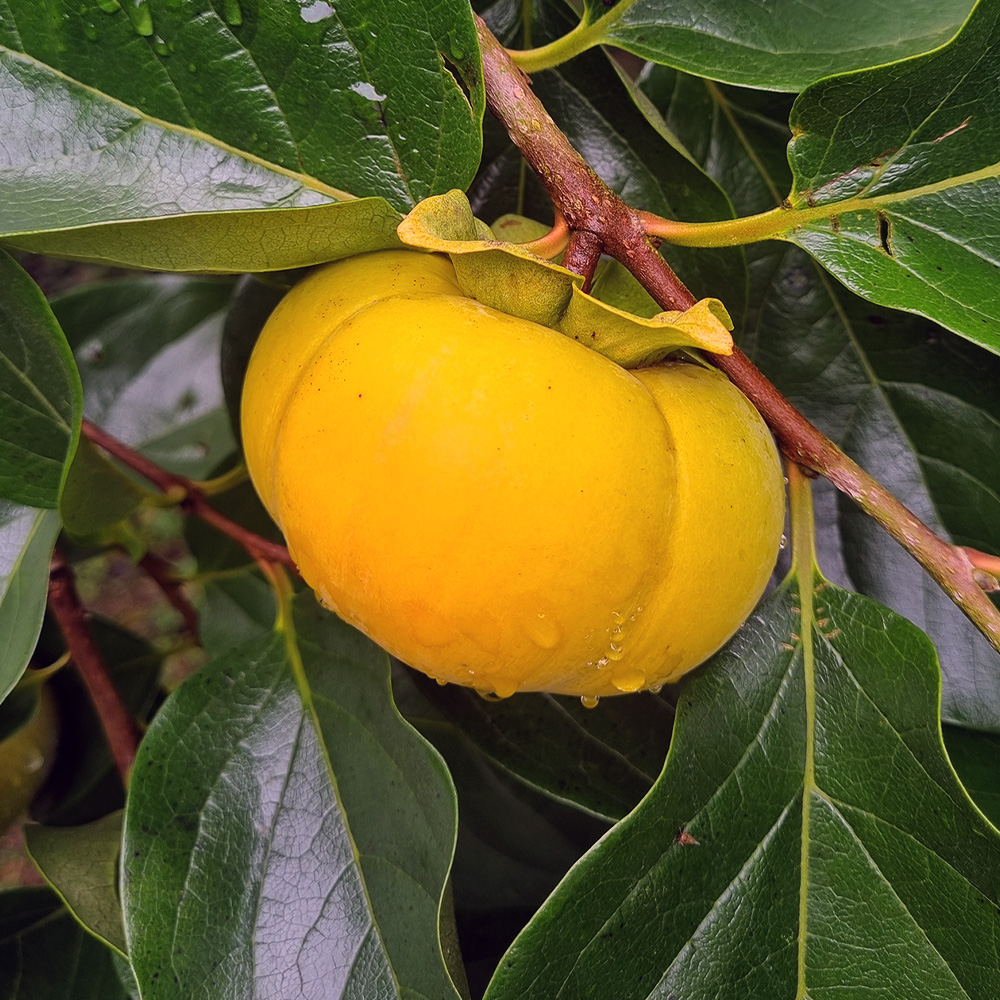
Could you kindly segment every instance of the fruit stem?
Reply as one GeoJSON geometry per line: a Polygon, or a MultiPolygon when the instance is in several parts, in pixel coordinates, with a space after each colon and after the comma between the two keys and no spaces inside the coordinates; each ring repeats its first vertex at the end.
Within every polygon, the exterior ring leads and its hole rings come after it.
{"type": "Polygon", "coordinates": [[[253,559],[282,564],[295,570],[295,565],[286,547],[266,539],[231,520],[209,504],[198,484],[187,478],[170,472],[146,458],[89,421],[83,420],[82,433],[95,444],[157,486],[167,495],[182,493],[181,507],[210,524],[223,534],[240,544],[253,559]]]}
{"type": "MultiPolygon", "coordinates": [[[[482,21],[476,17],[488,105],[537,175],[573,234],[582,230],[598,240],[604,252],[616,258],[633,274],[664,310],[686,310],[697,301],[657,251],[646,229],[649,218],[624,203],[584,161],[532,92],[530,82],[482,21]]],[[[824,476],[869,514],[918,561],[994,646],[1000,652],[1000,612],[984,594],[968,554],[938,536],[795,409],[737,347],[731,356],[707,355],[707,359],[726,374],[760,411],[785,455],[800,466],[824,476]]]]}
{"type": "Polygon", "coordinates": [[[596,235],[583,230],[575,230],[570,235],[567,248],[563,259],[562,266],[584,277],[583,291],[589,293],[598,262],[599,263],[602,251],[602,242],[596,235]]]}
{"type": "Polygon", "coordinates": [[[124,786],[128,787],[128,779],[140,738],[139,727],[125,705],[110,676],[107,666],[87,624],[87,613],[77,593],[73,571],[57,547],[52,559],[48,591],[48,604],[65,639],[70,656],[87,690],[107,739],[116,766],[124,786]]]}
{"type": "Polygon", "coordinates": [[[569,240],[570,232],[565,220],[556,209],[556,216],[554,225],[546,235],[535,240],[522,244],[523,248],[544,259],[551,260],[559,256],[566,248],[569,240]]]}

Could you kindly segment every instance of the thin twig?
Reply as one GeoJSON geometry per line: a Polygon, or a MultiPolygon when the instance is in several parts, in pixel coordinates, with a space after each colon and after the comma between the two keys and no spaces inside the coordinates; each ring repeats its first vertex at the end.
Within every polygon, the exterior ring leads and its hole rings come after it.
{"type": "MultiPolygon", "coordinates": [[[[689,309],[696,300],[654,248],[641,214],[624,203],[587,165],[532,92],[529,79],[517,68],[481,19],[477,19],[488,105],[541,181],[572,231],[584,231],[598,238],[605,252],[619,260],[665,310],[689,309]]],[[[752,402],[768,423],[783,452],[801,466],[825,476],[887,530],[916,559],[1000,652],[1000,613],[983,592],[968,555],[933,532],[796,410],[738,348],[729,356],[708,356],[752,402]]]]}
{"type": "Polygon", "coordinates": [[[152,551],[147,551],[138,563],[139,567],[156,583],[169,603],[182,617],[187,635],[194,640],[198,639],[199,620],[197,611],[187,598],[183,590],[182,584],[173,576],[172,567],[168,561],[152,551]]]}
{"type": "Polygon", "coordinates": [[[179,492],[182,507],[199,517],[242,546],[252,558],[281,563],[295,570],[295,565],[287,548],[262,537],[233,521],[211,506],[196,484],[185,477],[169,472],[132,449],[89,421],[83,420],[82,431],[87,438],[167,493],[179,492]]]}
{"type": "Polygon", "coordinates": [[[72,660],[87,690],[107,739],[117,769],[126,788],[140,737],[139,727],[123,702],[111,678],[105,661],[93,638],[87,623],[87,615],[76,590],[73,572],[57,548],[52,559],[48,593],[49,606],[63,634],[72,660]]]}

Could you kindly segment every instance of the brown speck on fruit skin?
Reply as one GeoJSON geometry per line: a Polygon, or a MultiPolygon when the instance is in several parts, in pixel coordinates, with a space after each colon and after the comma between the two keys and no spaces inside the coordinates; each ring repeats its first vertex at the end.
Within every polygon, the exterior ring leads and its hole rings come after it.
{"type": "Polygon", "coordinates": [[[674,841],[678,846],[700,846],[700,842],[690,834],[682,827],[675,836],[674,841]]]}

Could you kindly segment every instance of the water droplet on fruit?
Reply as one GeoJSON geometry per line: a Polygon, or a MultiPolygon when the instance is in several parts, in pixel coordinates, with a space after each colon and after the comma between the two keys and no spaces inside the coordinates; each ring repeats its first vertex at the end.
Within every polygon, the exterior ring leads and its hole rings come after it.
{"type": "Polygon", "coordinates": [[[645,673],[638,669],[633,667],[625,667],[614,672],[612,676],[612,684],[620,691],[628,693],[636,691],[643,687],[646,682],[646,678],[645,673]]]}
{"type": "Polygon", "coordinates": [[[502,700],[510,697],[517,692],[519,686],[519,682],[512,678],[501,678],[492,678],[491,681],[496,697],[502,700]]]}
{"type": "Polygon", "coordinates": [[[607,657],[603,657],[597,661],[596,665],[599,670],[604,668],[608,665],[609,661],[607,657]]]}
{"type": "Polygon", "coordinates": [[[121,10],[120,3],[116,0],[97,0],[98,7],[106,13],[114,14],[121,10]]]}
{"type": "Polygon", "coordinates": [[[782,534],[779,543],[779,549],[784,549],[787,547],[788,541],[786,534],[782,534]]]}
{"type": "Polygon", "coordinates": [[[88,21],[84,23],[84,33],[86,38],[90,41],[96,41],[98,37],[98,30],[96,26],[88,21]]]}
{"type": "Polygon", "coordinates": [[[554,649],[562,639],[562,634],[558,624],[551,615],[540,612],[534,617],[528,619],[525,623],[525,630],[532,642],[542,649],[554,649]]]}
{"type": "Polygon", "coordinates": [[[579,699],[584,708],[593,709],[597,707],[600,699],[598,695],[584,695],[579,699]]]}
{"type": "Polygon", "coordinates": [[[649,685],[648,690],[651,694],[657,695],[662,691],[663,687],[663,683],[657,683],[649,685]]]}
{"type": "Polygon", "coordinates": [[[440,678],[435,678],[437,684],[442,687],[447,685],[447,680],[440,678]]]}
{"type": "Polygon", "coordinates": [[[624,653],[622,644],[611,641],[607,654],[607,658],[611,660],[617,661],[621,659],[624,653]]]}
{"type": "Polygon", "coordinates": [[[169,56],[172,51],[172,46],[164,40],[161,36],[157,35],[154,39],[153,46],[157,54],[163,57],[169,56]]]}

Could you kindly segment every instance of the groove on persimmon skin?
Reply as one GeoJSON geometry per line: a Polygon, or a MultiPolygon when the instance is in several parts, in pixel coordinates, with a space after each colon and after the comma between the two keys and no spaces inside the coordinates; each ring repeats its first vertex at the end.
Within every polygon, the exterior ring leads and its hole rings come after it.
{"type": "Polygon", "coordinates": [[[385,250],[329,265],[313,273],[284,299],[263,331],[250,363],[243,395],[243,435],[250,474],[261,497],[282,529],[303,576],[324,603],[405,662],[438,679],[501,695],[540,690],[594,698],[656,687],[679,678],[718,649],[749,614],[766,584],[779,547],[784,517],[782,473],[774,443],[757,412],[722,374],[682,361],[629,372],[554,330],[499,312],[462,295],[447,257],[385,250]]]}

